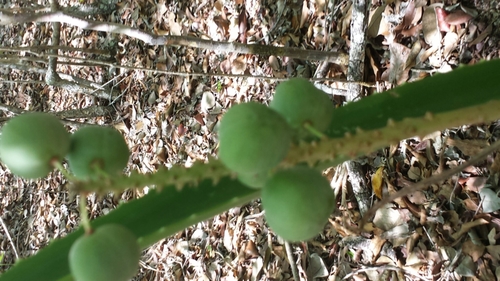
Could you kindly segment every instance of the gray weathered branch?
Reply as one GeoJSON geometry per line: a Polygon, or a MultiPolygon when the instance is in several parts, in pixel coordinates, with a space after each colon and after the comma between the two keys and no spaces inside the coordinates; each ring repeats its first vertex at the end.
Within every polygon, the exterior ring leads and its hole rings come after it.
{"type": "Polygon", "coordinates": [[[220,42],[191,37],[160,35],[155,34],[121,24],[95,21],[80,18],[66,13],[62,11],[38,13],[34,13],[30,12],[14,14],[3,10],[0,14],[0,25],[16,24],[30,22],[57,22],[79,27],[84,29],[122,34],[138,39],[150,45],[165,45],[184,46],[197,48],[201,48],[209,50],[253,54],[269,56],[268,55],[284,56],[306,60],[325,61],[336,63],[342,65],[347,65],[348,61],[348,55],[340,52],[326,52],[315,50],[310,50],[262,45],[249,45],[232,42],[220,42]]]}

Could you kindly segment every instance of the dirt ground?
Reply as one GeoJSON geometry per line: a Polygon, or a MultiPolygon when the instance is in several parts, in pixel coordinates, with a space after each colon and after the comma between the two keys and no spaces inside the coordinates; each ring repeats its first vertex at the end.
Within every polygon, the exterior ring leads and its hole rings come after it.
{"type": "MultiPolygon", "coordinates": [[[[276,55],[259,55],[185,46],[152,46],[129,36],[82,29],[62,23],[59,44],[57,72],[110,86],[119,95],[105,98],[64,87],[46,85],[45,78],[49,52],[47,47],[52,44],[52,23],[30,23],[0,26],[0,92],[0,117],[2,122],[22,111],[66,112],[63,118],[71,132],[83,124],[111,124],[123,133],[132,152],[127,171],[153,172],[162,166],[189,165],[215,154],[217,143],[215,128],[222,113],[233,104],[250,100],[268,103],[279,80],[297,76],[312,78],[341,107],[348,89],[345,65],[276,55]],[[100,109],[103,113],[77,111],[88,107],[100,109]]],[[[373,222],[378,230],[363,236],[352,236],[348,228],[359,222],[361,216],[349,182],[349,174],[344,166],[330,168],[325,173],[334,187],[342,191],[341,202],[323,233],[311,241],[286,245],[267,228],[259,201],[223,213],[158,242],[144,251],[136,280],[293,280],[292,269],[296,269],[303,280],[500,280],[498,234],[500,223],[499,211],[487,212],[481,208],[480,189],[488,186],[494,190],[498,185],[498,174],[490,173],[489,165],[499,159],[492,158],[422,192],[417,192],[378,212],[373,222]],[[489,221],[457,237],[463,223],[479,219],[489,221]]],[[[496,1],[394,1],[372,1],[366,35],[366,49],[363,96],[440,72],[447,72],[461,64],[473,64],[481,60],[499,58],[499,7],[496,1]]],[[[112,1],[113,10],[86,17],[98,21],[117,23],[159,34],[187,36],[210,40],[349,53],[352,1],[327,0],[293,1],[242,0],[146,1],[112,1]]],[[[79,214],[75,198],[68,191],[64,177],[57,171],[38,181],[26,181],[12,175],[5,166],[0,166],[0,196],[2,272],[9,269],[16,260],[33,255],[52,240],[66,235],[79,225],[79,214]]],[[[440,169],[457,166],[499,137],[499,122],[448,129],[426,137],[403,140],[399,145],[376,152],[357,161],[372,203],[377,200],[376,193],[387,193],[433,175],[440,169]]],[[[141,197],[146,192],[141,189],[103,197],[88,196],[89,212],[92,218],[107,214],[121,202],[141,197]]],[[[43,11],[50,4],[40,1],[1,1],[2,9],[13,12],[43,11]]],[[[60,7],[79,7],[81,1],[59,1],[60,7]]]]}

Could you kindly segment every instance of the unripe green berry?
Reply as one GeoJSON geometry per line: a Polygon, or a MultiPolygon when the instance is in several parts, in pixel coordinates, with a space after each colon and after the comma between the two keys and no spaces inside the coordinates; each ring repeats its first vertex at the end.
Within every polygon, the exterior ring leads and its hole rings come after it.
{"type": "Polygon", "coordinates": [[[312,136],[311,131],[305,128],[306,123],[321,133],[325,132],[328,128],[331,122],[334,107],[327,94],[317,88],[310,82],[303,78],[292,78],[277,85],[273,99],[270,103],[269,106],[281,114],[285,118],[292,128],[296,130],[299,138],[306,138],[312,136]]]}
{"type": "Polygon", "coordinates": [[[334,193],[330,186],[329,182],[322,176],[320,172],[314,169],[305,167],[297,167],[291,169],[278,171],[267,181],[261,193],[262,204],[265,211],[266,220],[273,231],[284,239],[290,241],[301,241],[311,239],[321,232],[327,222],[330,215],[334,209],[334,193]]]}
{"type": "Polygon", "coordinates": [[[90,178],[95,179],[99,177],[99,172],[103,172],[112,175],[122,171],[126,167],[130,154],[128,147],[122,135],[115,129],[111,127],[95,126],[89,126],[78,129],[72,136],[70,151],[67,157],[68,162],[71,170],[77,178],[86,179],[90,178]]]}
{"type": "Polygon", "coordinates": [[[221,161],[230,169],[235,172],[246,174],[259,173],[270,170],[280,163],[284,158],[289,150],[291,142],[291,130],[288,124],[278,113],[264,105],[252,102],[235,105],[224,114],[220,123],[219,134],[219,149],[218,154],[221,161]]]}
{"type": "Polygon", "coordinates": [[[11,119],[3,126],[0,138],[0,157],[2,161],[11,171],[15,175],[28,179],[34,179],[46,176],[54,168],[53,161],[61,161],[69,150],[70,142],[70,136],[59,119],[49,113],[36,112],[19,115],[11,119]]]}
{"type": "Polygon", "coordinates": [[[96,231],[89,235],[85,235],[77,239],[72,246],[69,253],[69,262],[70,270],[75,281],[128,281],[136,274],[139,263],[141,250],[134,234],[129,230],[123,226],[115,224],[111,224],[98,227],[96,231]]]}
{"type": "Polygon", "coordinates": [[[269,171],[265,171],[263,172],[248,174],[241,174],[243,173],[238,174],[238,180],[242,183],[249,187],[258,189],[263,188],[265,184],[269,177],[269,171]]]}

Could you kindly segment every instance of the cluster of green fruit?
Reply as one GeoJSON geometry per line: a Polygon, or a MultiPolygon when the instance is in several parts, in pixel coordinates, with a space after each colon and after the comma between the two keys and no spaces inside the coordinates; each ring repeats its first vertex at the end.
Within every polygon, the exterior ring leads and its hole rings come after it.
{"type": "MultiPolygon", "coordinates": [[[[71,136],[66,130],[61,122],[51,114],[37,112],[22,114],[11,119],[3,126],[0,137],[0,158],[13,174],[28,179],[34,179],[46,176],[54,167],[59,166],[65,156],[74,177],[79,180],[96,179],[104,175],[111,175],[123,171],[128,161],[130,152],[124,139],[118,131],[110,127],[92,126],[80,128],[71,136]]],[[[140,248],[137,242],[137,238],[126,228],[120,225],[106,225],[98,228],[95,232],[82,236],[72,245],[69,256],[69,262],[72,275],[76,281],[95,281],[104,280],[126,281],[133,277],[138,267],[140,256],[140,248]]]]}
{"type": "Polygon", "coordinates": [[[123,170],[127,164],[130,152],[124,139],[120,133],[113,128],[98,126],[89,126],[81,128],[71,135],[67,131],[58,118],[46,113],[34,112],[19,115],[8,121],[2,128],[0,139],[0,160],[16,175],[28,179],[34,179],[46,176],[58,164],[66,157],[71,170],[76,178],[83,180],[90,178],[96,178],[103,174],[114,174],[123,170]]]}
{"type": "Polygon", "coordinates": [[[247,186],[255,188],[262,188],[261,197],[268,224],[276,234],[289,241],[298,241],[311,239],[322,230],[335,206],[334,194],[329,183],[317,169],[306,167],[298,167],[275,171],[280,162],[285,158],[293,141],[310,140],[319,136],[329,127],[333,112],[333,107],[327,95],[307,80],[298,77],[279,84],[269,107],[261,104],[252,102],[235,105],[226,112],[221,121],[219,131],[219,158],[228,168],[238,174],[238,179],[247,186]]]}

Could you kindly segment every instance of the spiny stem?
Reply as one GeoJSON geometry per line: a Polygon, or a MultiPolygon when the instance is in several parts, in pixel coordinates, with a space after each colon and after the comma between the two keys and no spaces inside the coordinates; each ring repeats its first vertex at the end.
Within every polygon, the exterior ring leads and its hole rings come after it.
{"type": "Polygon", "coordinates": [[[125,175],[103,175],[97,180],[75,181],[72,187],[77,192],[94,192],[101,193],[113,191],[119,192],[129,188],[138,188],[148,186],[154,186],[161,188],[170,185],[174,185],[178,190],[187,185],[195,186],[204,179],[211,179],[215,184],[221,178],[233,174],[219,161],[215,159],[211,159],[208,163],[203,163],[199,162],[194,164],[191,168],[187,168],[180,166],[175,166],[170,169],[160,168],[157,172],[149,174],[144,174],[134,171],[129,176],[125,175]]]}

